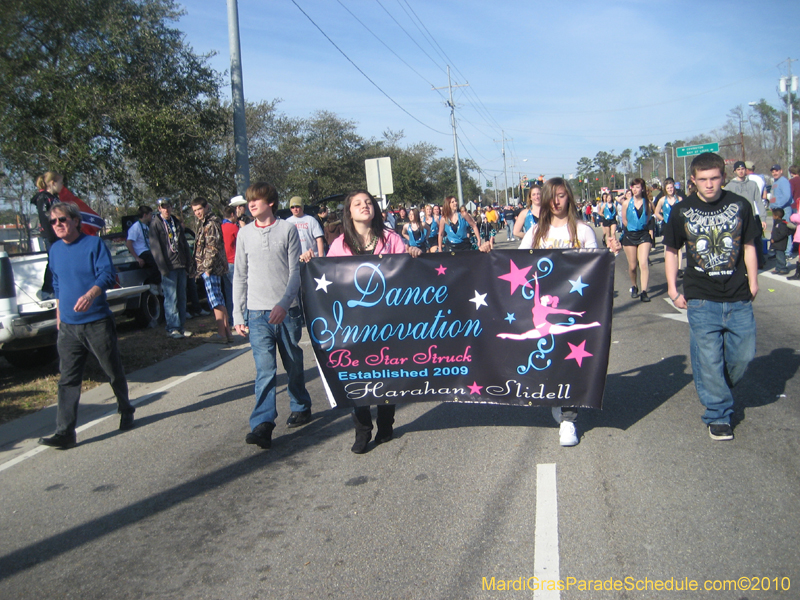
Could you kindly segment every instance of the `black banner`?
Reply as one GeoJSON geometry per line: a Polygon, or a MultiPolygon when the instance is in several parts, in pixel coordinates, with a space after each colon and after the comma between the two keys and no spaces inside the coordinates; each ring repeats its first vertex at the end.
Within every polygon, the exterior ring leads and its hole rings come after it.
{"type": "Polygon", "coordinates": [[[486,253],[426,254],[414,259],[405,254],[314,259],[302,269],[302,287],[306,324],[331,406],[352,406],[425,401],[457,401],[523,405],[601,407],[608,362],[613,295],[614,255],[606,250],[511,250],[486,253]]]}

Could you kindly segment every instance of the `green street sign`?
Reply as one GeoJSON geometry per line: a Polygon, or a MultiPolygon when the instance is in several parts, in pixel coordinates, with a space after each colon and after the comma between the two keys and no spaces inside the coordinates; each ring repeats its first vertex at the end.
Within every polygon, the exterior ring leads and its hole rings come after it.
{"type": "Polygon", "coordinates": [[[708,152],[719,152],[719,143],[708,143],[710,144],[705,144],[690,146],[676,148],[676,157],[683,157],[694,156],[696,155],[708,152]]]}
{"type": "Polygon", "coordinates": [[[486,183],[486,187],[488,188],[492,188],[493,186],[492,182],[488,181],[486,183]]]}

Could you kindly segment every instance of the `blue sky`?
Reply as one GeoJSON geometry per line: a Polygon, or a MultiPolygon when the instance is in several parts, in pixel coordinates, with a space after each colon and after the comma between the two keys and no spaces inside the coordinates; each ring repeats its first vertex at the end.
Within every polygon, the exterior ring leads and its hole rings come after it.
{"type": "MultiPolygon", "coordinates": [[[[453,156],[449,111],[441,94],[430,89],[447,85],[446,65],[450,64],[454,83],[471,85],[454,91],[461,157],[470,157],[502,186],[501,130],[505,131],[508,168],[530,176],[572,174],[580,157],[682,139],[709,132],[723,124],[730,108],[763,98],[776,106],[780,101],[776,91],[779,76],[786,74],[786,58],[800,58],[800,23],[795,2],[771,1],[757,3],[704,1],[540,2],[466,0],[294,0],[238,0],[245,96],[250,101],[281,99],[279,110],[301,118],[323,109],[355,122],[362,137],[380,137],[384,130],[404,131],[406,143],[425,141],[442,148],[442,155],[453,156]],[[402,111],[368,81],[317,29],[296,5],[302,8],[360,69],[411,116],[402,111]]],[[[187,14],[177,24],[197,53],[217,52],[209,63],[219,71],[230,71],[225,0],[188,0],[182,4],[187,14]]],[[[800,62],[792,64],[794,74],[800,74],[800,62]]]]}

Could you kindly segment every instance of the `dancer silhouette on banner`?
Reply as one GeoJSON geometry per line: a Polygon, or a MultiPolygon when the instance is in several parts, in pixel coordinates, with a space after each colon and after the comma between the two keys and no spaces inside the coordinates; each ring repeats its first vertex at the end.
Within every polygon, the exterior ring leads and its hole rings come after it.
{"type": "Polygon", "coordinates": [[[556,296],[544,295],[540,300],[538,276],[534,273],[534,305],[532,309],[532,317],[534,328],[521,334],[507,333],[500,333],[496,336],[500,338],[517,340],[538,339],[551,334],[555,335],[599,326],[599,322],[584,324],[565,325],[561,324],[552,324],[547,321],[547,317],[552,314],[560,314],[578,316],[582,317],[586,311],[576,312],[556,308],[560,299],[556,296]]]}

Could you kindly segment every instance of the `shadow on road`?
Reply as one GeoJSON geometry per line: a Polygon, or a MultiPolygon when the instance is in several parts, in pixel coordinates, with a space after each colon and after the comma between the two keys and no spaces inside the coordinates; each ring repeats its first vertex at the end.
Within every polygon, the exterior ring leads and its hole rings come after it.
{"type": "MultiPolygon", "coordinates": [[[[0,557],[0,582],[19,573],[149,518],[256,472],[320,443],[320,441],[352,429],[352,423],[344,410],[328,410],[317,414],[310,424],[298,430],[293,430],[275,439],[271,452],[257,451],[248,457],[190,481],[177,485],[81,525],[69,529],[0,557]]],[[[241,397],[243,390],[236,388],[225,394],[225,399],[209,398],[215,404],[231,401],[236,396],[241,397]]],[[[117,431],[95,438],[92,441],[115,435],[117,431]]],[[[200,409],[200,403],[185,408],[191,410],[200,409]]],[[[181,410],[166,414],[176,414],[181,410]]]]}

